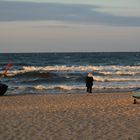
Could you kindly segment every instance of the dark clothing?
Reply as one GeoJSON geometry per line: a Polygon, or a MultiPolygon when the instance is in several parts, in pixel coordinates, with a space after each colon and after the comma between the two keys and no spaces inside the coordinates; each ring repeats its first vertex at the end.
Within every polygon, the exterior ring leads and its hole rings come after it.
{"type": "Polygon", "coordinates": [[[87,86],[87,90],[88,93],[92,93],[92,86],[88,86],[90,87],[87,86]]]}
{"type": "Polygon", "coordinates": [[[94,82],[93,77],[88,77],[87,75],[86,80],[86,86],[92,86],[93,84],[93,80],[94,82]]]}
{"type": "Polygon", "coordinates": [[[92,88],[94,79],[92,78],[94,77],[88,77],[87,75],[86,79],[86,83],[87,91],[88,93],[92,93],[92,88]]]}
{"type": "Polygon", "coordinates": [[[0,83],[0,96],[4,95],[8,88],[8,86],[4,84],[0,83]]]}

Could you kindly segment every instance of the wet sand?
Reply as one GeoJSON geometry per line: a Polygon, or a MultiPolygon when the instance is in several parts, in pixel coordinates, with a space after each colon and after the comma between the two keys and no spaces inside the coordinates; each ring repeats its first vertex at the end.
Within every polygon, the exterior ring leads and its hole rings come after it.
{"type": "Polygon", "coordinates": [[[56,94],[34,95],[16,95],[0,96],[0,140],[140,140],[140,100],[136,100],[139,102],[137,104],[133,104],[133,99],[131,95],[132,93],[126,92],[128,93],[96,93],[91,95],[81,94],[56,94]]]}

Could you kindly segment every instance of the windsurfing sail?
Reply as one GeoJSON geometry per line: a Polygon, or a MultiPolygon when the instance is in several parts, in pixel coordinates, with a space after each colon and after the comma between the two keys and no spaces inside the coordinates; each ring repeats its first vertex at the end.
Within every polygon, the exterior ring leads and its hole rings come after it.
{"type": "Polygon", "coordinates": [[[9,69],[12,65],[12,63],[10,61],[7,65],[5,70],[1,77],[1,78],[5,76],[5,74],[6,76],[9,69]]]}

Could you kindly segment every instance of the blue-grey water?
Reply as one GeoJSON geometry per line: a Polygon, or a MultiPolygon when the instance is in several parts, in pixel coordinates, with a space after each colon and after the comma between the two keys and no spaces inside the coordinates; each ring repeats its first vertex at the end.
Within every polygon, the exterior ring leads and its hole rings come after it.
{"type": "Polygon", "coordinates": [[[95,82],[94,80],[93,92],[104,91],[129,91],[135,88],[140,87],[140,52],[118,52],[114,53],[22,53],[0,54],[0,74],[2,74],[8,62],[12,62],[12,66],[9,70],[6,77],[4,77],[0,82],[7,84],[9,88],[6,94],[11,94],[32,93],[85,93],[86,89],[85,88],[85,78],[87,73],[91,72],[94,76],[95,82]]]}

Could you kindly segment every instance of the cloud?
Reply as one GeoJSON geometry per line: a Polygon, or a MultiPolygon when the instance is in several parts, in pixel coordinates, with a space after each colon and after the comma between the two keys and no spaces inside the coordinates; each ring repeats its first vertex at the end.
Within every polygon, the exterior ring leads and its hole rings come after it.
{"type": "Polygon", "coordinates": [[[120,16],[110,14],[101,12],[99,12],[99,8],[103,8],[102,7],[90,5],[67,4],[53,3],[44,3],[24,2],[12,2],[0,1],[0,21],[37,21],[41,20],[54,21],[60,21],[72,23],[91,24],[101,24],[105,25],[124,26],[140,26],[140,17],[136,17],[120,16]]]}

